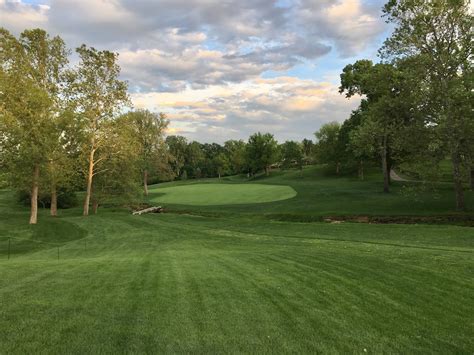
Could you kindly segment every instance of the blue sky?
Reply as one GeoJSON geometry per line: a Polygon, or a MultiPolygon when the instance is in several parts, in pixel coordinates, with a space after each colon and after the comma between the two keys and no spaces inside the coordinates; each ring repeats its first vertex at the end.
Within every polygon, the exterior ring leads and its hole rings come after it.
{"type": "Polygon", "coordinates": [[[362,0],[118,0],[0,0],[0,23],[16,35],[26,28],[42,27],[53,35],[61,35],[71,49],[83,43],[100,48],[118,52],[123,79],[128,81],[130,97],[136,107],[165,112],[171,121],[169,134],[182,134],[189,138],[205,142],[247,138],[249,134],[258,131],[273,133],[279,140],[313,138],[313,134],[322,124],[332,121],[343,121],[358,104],[359,98],[348,100],[337,93],[339,74],[345,65],[362,58],[377,60],[377,50],[389,33],[389,29],[381,17],[382,0],[367,1],[362,0]]]}

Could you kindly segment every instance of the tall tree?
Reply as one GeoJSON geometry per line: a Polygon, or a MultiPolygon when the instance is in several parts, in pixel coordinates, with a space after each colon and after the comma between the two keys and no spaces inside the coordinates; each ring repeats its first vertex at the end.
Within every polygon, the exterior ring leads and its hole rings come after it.
{"type": "Polygon", "coordinates": [[[281,145],[282,165],[283,169],[287,169],[293,166],[295,166],[300,169],[304,168],[303,167],[303,159],[304,159],[302,146],[298,142],[292,141],[287,141],[281,145]]]}
{"type": "Polygon", "coordinates": [[[445,143],[451,157],[456,199],[456,208],[460,210],[465,208],[461,165],[462,161],[463,143],[468,141],[466,135],[468,131],[467,127],[472,119],[472,111],[466,116],[463,110],[458,109],[468,97],[473,102],[472,80],[464,80],[468,73],[472,73],[473,37],[472,25],[473,19],[469,0],[390,0],[383,9],[387,22],[394,24],[395,28],[391,37],[386,40],[381,51],[384,58],[393,59],[408,57],[416,57],[418,65],[424,68],[424,73],[420,80],[426,81],[430,92],[428,104],[431,109],[431,113],[428,117],[428,124],[435,125],[438,134],[445,143]]]}
{"type": "Polygon", "coordinates": [[[30,224],[37,224],[38,198],[41,171],[49,160],[51,149],[57,136],[57,128],[55,120],[58,115],[59,109],[58,104],[61,98],[61,90],[63,82],[63,73],[68,62],[67,56],[68,52],[63,41],[60,37],[51,37],[44,31],[39,29],[27,30],[21,33],[18,39],[13,36],[5,29],[0,29],[0,80],[1,84],[0,97],[1,134],[3,146],[1,150],[6,153],[10,172],[15,172],[14,184],[18,186],[28,182],[30,186],[31,205],[30,216],[30,224]],[[30,174],[30,178],[25,177],[24,173],[30,174]]]}
{"type": "Polygon", "coordinates": [[[216,169],[217,175],[220,180],[221,176],[229,173],[229,161],[227,156],[224,152],[220,152],[213,158],[213,162],[216,169]]]}
{"type": "Polygon", "coordinates": [[[51,216],[57,216],[58,210],[58,196],[65,191],[70,191],[76,187],[79,174],[77,167],[80,157],[80,153],[83,136],[83,132],[81,124],[74,113],[66,107],[62,107],[60,114],[54,119],[55,129],[48,147],[47,180],[50,193],[50,212],[51,216]]]}
{"type": "Polygon", "coordinates": [[[374,160],[373,147],[370,143],[370,140],[355,139],[361,136],[356,134],[363,123],[364,115],[368,108],[367,102],[366,100],[362,100],[359,108],[353,111],[348,119],[345,120],[341,126],[338,138],[338,149],[341,153],[342,157],[341,159],[346,168],[357,170],[359,178],[362,180],[364,179],[364,168],[365,162],[374,160]]]}
{"type": "Polygon", "coordinates": [[[340,128],[340,124],[337,122],[331,122],[323,125],[318,131],[314,133],[317,141],[316,145],[315,150],[317,161],[321,163],[325,163],[335,167],[336,174],[339,174],[340,168],[340,159],[342,152],[338,150],[339,147],[338,140],[340,128]]]}
{"type": "Polygon", "coordinates": [[[100,157],[103,158],[100,165],[100,171],[94,178],[92,188],[93,192],[91,200],[92,212],[96,215],[99,205],[105,202],[111,202],[128,203],[137,197],[140,185],[138,182],[142,173],[143,161],[142,151],[140,145],[136,143],[135,127],[130,120],[122,119],[103,122],[103,129],[107,131],[107,136],[109,140],[108,144],[101,146],[100,157]]]}
{"type": "Polygon", "coordinates": [[[205,161],[205,155],[201,145],[198,141],[193,141],[187,145],[186,150],[185,163],[185,167],[188,176],[190,175],[196,178],[202,178],[202,173],[203,165],[205,161]]]}
{"type": "Polygon", "coordinates": [[[80,58],[80,62],[74,77],[73,93],[76,109],[87,122],[86,132],[88,137],[85,152],[87,157],[86,188],[86,193],[83,206],[83,214],[88,215],[92,193],[93,181],[94,176],[100,172],[98,164],[102,162],[107,158],[107,154],[101,155],[102,150],[107,151],[106,147],[110,142],[107,131],[110,127],[109,123],[124,104],[128,103],[127,86],[124,81],[119,80],[120,68],[117,62],[118,54],[108,51],[99,51],[94,48],[83,45],[76,50],[80,58]]]}
{"type": "Polygon", "coordinates": [[[165,142],[171,155],[171,164],[175,177],[181,177],[183,167],[185,163],[186,155],[186,150],[188,142],[185,137],[182,136],[173,135],[166,137],[165,142]]]}
{"type": "Polygon", "coordinates": [[[367,108],[364,112],[364,124],[358,128],[365,133],[358,136],[365,137],[367,144],[375,144],[380,155],[384,182],[383,189],[385,193],[389,193],[390,173],[393,163],[393,141],[398,131],[399,127],[407,122],[413,114],[414,105],[411,93],[414,87],[409,88],[409,83],[413,83],[409,76],[394,65],[384,63],[374,64],[368,60],[360,60],[352,65],[346,65],[341,76],[340,93],[346,93],[346,97],[351,97],[356,94],[365,95],[367,108]]]}
{"type": "Polygon", "coordinates": [[[242,140],[229,140],[224,143],[224,147],[233,174],[239,174],[243,173],[246,166],[246,143],[242,140]]]}
{"type": "Polygon", "coordinates": [[[139,150],[140,164],[142,172],[142,178],[145,197],[148,195],[148,182],[150,170],[151,170],[156,166],[156,162],[160,157],[164,144],[164,132],[167,127],[169,122],[164,113],[157,114],[146,110],[137,110],[126,113],[121,119],[127,121],[127,127],[131,128],[131,133],[136,144],[139,150]]]}
{"type": "Polygon", "coordinates": [[[254,173],[259,171],[264,170],[266,175],[269,175],[270,166],[276,162],[277,158],[278,148],[278,144],[274,138],[272,134],[267,133],[263,134],[259,132],[252,135],[249,139],[246,147],[247,157],[247,161],[249,166],[254,173]]]}

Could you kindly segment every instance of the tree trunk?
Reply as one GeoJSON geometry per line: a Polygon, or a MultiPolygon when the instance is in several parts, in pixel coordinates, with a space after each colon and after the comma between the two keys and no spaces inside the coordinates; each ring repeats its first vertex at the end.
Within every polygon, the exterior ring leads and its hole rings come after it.
{"type": "Polygon", "coordinates": [[[382,167],[384,183],[383,189],[384,193],[389,193],[390,189],[389,188],[389,182],[390,184],[389,178],[390,174],[388,170],[387,153],[387,137],[385,134],[383,138],[383,143],[381,156],[382,160],[382,167]]]}
{"type": "Polygon", "coordinates": [[[89,206],[92,192],[92,188],[94,164],[94,156],[95,150],[96,149],[92,148],[90,153],[89,160],[89,166],[87,178],[87,186],[85,200],[84,199],[83,213],[84,217],[89,215],[89,206]]]}
{"type": "Polygon", "coordinates": [[[452,153],[453,173],[454,184],[456,199],[456,210],[465,210],[464,195],[462,178],[461,167],[461,161],[459,153],[456,151],[452,153]]]}
{"type": "Polygon", "coordinates": [[[97,214],[97,210],[98,210],[99,203],[98,201],[94,199],[92,202],[92,210],[94,214],[97,214]]]}
{"type": "Polygon", "coordinates": [[[219,172],[218,174],[218,178],[220,181],[221,177],[221,174],[219,172]]]}
{"type": "Polygon", "coordinates": [[[39,177],[40,169],[39,171],[39,166],[37,163],[34,167],[33,175],[33,179],[31,191],[31,204],[30,217],[29,224],[37,224],[38,202],[39,177]]]}
{"type": "Polygon", "coordinates": [[[364,180],[364,169],[363,160],[360,160],[359,165],[359,178],[360,180],[364,180]]]}
{"type": "Polygon", "coordinates": [[[265,167],[265,175],[268,176],[269,174],[269,167],[265,167]]]}
{"type": "Polygon", "coordinates": [[[56,184],[53,182],[51,186],[51,197],[50,212],[51,216],[57,216],[57,193],[56,184]]]}
{"type": "Polygon", "coordinates": [[[145,168],[143,177],[144,189],[144,195],[147,196],[148,196],[148,172],[145,168]]]}
{"type": "Polygon", "coordinates": [[[339,175],[340,171],[340,162],[337,162],[336,167],[336,175],[339,175]]]}

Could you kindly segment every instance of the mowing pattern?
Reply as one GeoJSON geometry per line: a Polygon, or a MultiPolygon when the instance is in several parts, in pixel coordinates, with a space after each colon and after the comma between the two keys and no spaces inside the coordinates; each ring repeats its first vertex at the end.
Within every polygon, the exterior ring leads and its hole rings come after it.
{"type": "Polygon", "coordinates": [[[158,203],[165,203],[189,205],[199,206],[214,205],[224,205],[247,204],[262,203],[289,199],[296,196],[296,191],[289,186],[277,185],[249,184],[193,184],[191,185],[157,188],[151,190],[153,194],[151,200],[158,203]]]}
{"type": "MultiPolygon", "coordinates": [[[[276,223],[255,219],[216,219],[190,216],[162,215],[133,216],[105,211],[100,215],[85,219],[78,217],[57,218],[56,232],[66,234],[72,223],[86,235],[62,245],[60,261],[56,260],[56,250],[46,245],[41,249],[24,250],[8,261],[4,257],[0,263],[2,274],[0,281],[0,350],[6,353],[68,353],[251,352],[256,353],[283,352],[396,353],[428,352],[451,353],[472,353],[474,346],[473,317],[472,313],[474,229],[464,227],[305,224],[276,223]],[[67,222],[62,232],[59,224],[67,222]]],[[[43,232],[35,237],[47,241],[52,235],[43,232]]]]}

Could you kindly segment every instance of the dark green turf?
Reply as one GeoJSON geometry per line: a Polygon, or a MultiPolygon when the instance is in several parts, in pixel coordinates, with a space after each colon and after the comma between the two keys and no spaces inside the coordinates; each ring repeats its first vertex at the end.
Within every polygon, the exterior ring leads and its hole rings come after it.
{"type": "MultiPolygon", "coordinates": [[[[444,225],[391,225],[308,223],[293,223],[273,221],[263,217],[265,213],[296,206],[298,200],[314,212],[323,205],[321,200],[331,204],[329,195],[314,201],[311,190],[320,183],[320,190],[336,194],[338,181],[351,196],[357,196],[364,186],[372,188],[370,183],[355,182],[351,193],[349,179],[320,178],[313,182],[307,176],[297,180],[297,171],[267,179],[269,183],[285,182],[299,192],[296,197],[285,201],[241,206],[209,207],[216,212],[216,218],[172,213],[135,216],[119,209],[102,209],[97,216],[81,217],[79,209],[63,211],[58,219],[49,218],[46,211],[41,211],[39,226],[27,226],[28,210],[14,204],[13,195],[5,190],[0,195],[0,353],[44,353],[53,354],[76,353],[243,353],[472,353],[474,349],[474,228],[444,225]],[[7,239],[11,237],[11,259],[7,260],[7,239]]],[[[401,195],[389,198],[406,205],[401,195]]],[[[354,205],[344,207],[352,210],[363,201],[355,199],[354,205]]],[[[423,213],[415,203],[411,214],[423,213]]],[[[178,209],[198,207],[176,205],[178,209]]],[[[306,213],[302,207],[294,213],[306,213]]]]}
{"type": "MultiPolygon", "coordinates": [[[[458,214],[455,210],[455,198],[451,183],[440,183],[435,190],[424,188],[422,183],[409,183],[393,182],[391,194],[384,194],[381,175],[373,169],[366,174],[366,179],[361,181],[355,177],[338,177],[326,175],[324,168],[311,166],[305,168],[302,173],[298,170],[280,171],[273,171],[270,177],[262,176],[249,181],[245,177],[224,179],[219,181],[215,179],[167,183],[152,187],[150,198],[154,204],[163,204],[170,210],[216,213],[222,215],[248,214],[255,215],[287,215],[289,221],[310,216],[347,215],[369,215],[382,216],[405,215],[421,215],[458,214]],[[256,204],[194,206],[170,203],[173,201],[160,201],[161,195],[159,190],[182,185],[204,184],[202,183],[221,184],[260,184],[290,186],[298,194],[293,198],[279,201],[256,204]]],[[[466,205],[470,214],[474,214],[474,192],[466,190],[466,205]]]]}

